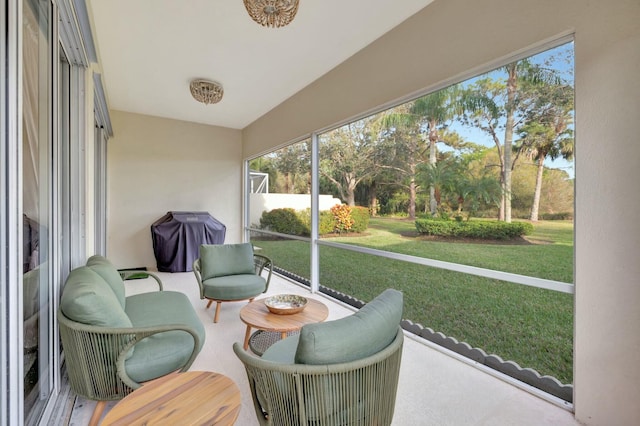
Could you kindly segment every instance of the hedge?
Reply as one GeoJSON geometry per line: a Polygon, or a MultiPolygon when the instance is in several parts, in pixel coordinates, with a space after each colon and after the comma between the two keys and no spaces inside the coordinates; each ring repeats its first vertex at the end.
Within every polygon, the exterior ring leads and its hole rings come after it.
{"type": "MultiPolygon", "coordinates": [[[[311,214],[309,209],[297,211],[291,208],[280,208],[263,212],[260,221],[260,228],[289,235],[309,236],[310,232],[311,214]]],[[[370,214],[366,207],[352,207],[350,217],[354,221],[348,232],[364,232],[368,227],[370,214]]],[[[333,233],[337,227],[337,221],[333,214],[328,210],[319,212],[319,234],[324,235],[333,233]]]]}
{"type": "Polygon", "coordinates": [[[264,211],[261,216],[260,223],[261,228],[276,232],[292,235],[303,235],[308,234],[308,226],[296,211],[291,208],[280,208],[269,211],[264,211]]]}
{"type": "Polygon", "coordinates": [[[422,234],[437,236],[504,240],[511,239],[531,234],[533,230],[533,225],[526,222],[513,222],[509,223],[497,221],[473,221],[459,222],[447,220],[421,219],[416,219],[415,224],[417,231],[422,234]]]}
{"type": "Polygon", "coordinates": [[[352,207],[351,216],[354,222],[351,228],[351,232],[363,232],[368,229],[369,222],[370,216],[369,209],[365,207],[357,206],[352,207]]]}

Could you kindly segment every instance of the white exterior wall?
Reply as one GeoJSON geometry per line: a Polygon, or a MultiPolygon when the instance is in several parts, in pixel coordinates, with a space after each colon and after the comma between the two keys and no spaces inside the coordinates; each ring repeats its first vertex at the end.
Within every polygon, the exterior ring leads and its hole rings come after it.
{"type": "MultiPolygon", "coordinates": [[[[311,207],[311,196],[308,194],[288,194],[270,193],[266,194],[260,193],[252,193],[250,196],[250,213],[249,226],[259,225],[261,216],[264,211],[269,211],[278,208],[292,208],[295,210],[304,210],[311,207]]],[[[329,195],[319,195],[319,211],[328,210],[337,204],[342,204],[341,200],[329,195]]]]}

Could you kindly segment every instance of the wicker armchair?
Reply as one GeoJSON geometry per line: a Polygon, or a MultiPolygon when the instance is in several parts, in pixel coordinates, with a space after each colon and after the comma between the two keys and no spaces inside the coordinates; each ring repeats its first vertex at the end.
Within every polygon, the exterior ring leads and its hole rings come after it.
{"type": "MultiPolygon", "coordinates": [[[[172,331],[180,331],[185,333],[193,339],[194,344],[190,354],[185,363],[178,367],[180,372],[187,371],[197,356],[202,345],[200,336],[192,327],[177,324],[160,326],[121,328],[110,328],[79,323],[71,320],[58,309],[58,320],[62,343],[64,349],[69,379],[72,389],[79,395],[91,400],[104,401],[121,399],[142,385],[129,376],[125,367],[131,348],[146,338],[161,333],[172,331]]],[[[178,370],[173,369],[165,372],[165,374],[178,370]]]]}
{"type": "Polygon", "coordinates": [[[243,349],[241,343],[234,343],[233,348],[237,356],[243,363],[246,370],[257,419],[261,425],[390,425],[394,412],[403,341],[403,331],[399,329],[396,337],[390,345],[381,351],[369,357],[351,362],[327,365],[284,364],[264,360],[253,355],[243,349]]]}
{"type": "Polygon", "coordinates": [[[145,382],[178,371],[182,372],[189,369],[202,347],[205,339],[204,328],[188,298],[183,293],[170,291],[154,291],[125,297],[124,283],[118,271],[105,258],[93,256],[87,266],[74,269],[66,280],[57,314],[60,333],[70,385],[75,393],[88,399],[98,401],[89,425],[96,425],[107,401],[121,399],[145,382]]]}
{"type": "Polygon", "coordinates": [[[404,335],[399,323],[402,306],[401,295],[399,313],[397,307],[397,295],[391,295],[396,299],[391,301],[394,306],[381,314],[387,308],[382,306],[390,299],[370,303],[378,306],[339,320],[303,326],[300,336],[288,337],[269,348],[261,359],[244,350],[240,342],[233,345],[234,352],[244,364],[258,422],[263,425],[391,425],[394,411],[404,335]]]}
{"type": "Polygon", "coordinates": [[[248,300],[252,301],[257,295],[267,292],[272,274],[272,261],[268,257],[253,253],[253,247],[249,242],[241,244],[201,245],[200,250],[200,257],[193,262],[192,269],[198,282],[201,299],[208,299],[207,308],[215,301],[216,305],[213,323],[218,323],[221,302],[248,300]],[[266,279],[262,276],[263,270],[268,272],[266,279]]]}

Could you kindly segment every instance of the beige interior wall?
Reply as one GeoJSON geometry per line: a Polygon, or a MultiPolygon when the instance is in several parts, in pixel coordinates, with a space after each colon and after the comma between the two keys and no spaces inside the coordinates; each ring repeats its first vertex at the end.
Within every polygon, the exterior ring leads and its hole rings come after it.
{"type": "Polygon", "coordinates": [[[296,138],[426,88],[433,88],[485,65],[566,34],[575,33],[576,71],[576,264],[575,363],[575,410],[578,421],[596,425],[638,424],[640,417],[640,332],[640,263],[636,260],[640,251],[637,218],[640,207],[637,185],[640,180],[640,145],[637,128],[640,98],[638,78],[640,67],[640,3],[636,0],[612,0],[605,2],[574,0],[515,1],[511,0],[438,0],[243,130],[244,157],[249,157],[296,138]]]}
{"type": "Polygon", "coordinates": [[[233,243],[241,241],[242,182],[241,133],[236,130],[111,110],[114,137],[108,141],[107,152],[108,197],[107,230],[107,254],[117,267],[135,267],[144,266],[155,269],[156,264],[153,252],[150,228],[151,224],[169,211],[206,211],[227,226],[226,242],[233,243]]]}

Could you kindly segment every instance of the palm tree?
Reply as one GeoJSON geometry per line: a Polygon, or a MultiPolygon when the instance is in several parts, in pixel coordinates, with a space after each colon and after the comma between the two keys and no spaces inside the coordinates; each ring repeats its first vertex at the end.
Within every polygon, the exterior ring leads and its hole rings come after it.
{"type": "MultiPolygon", "coordinates": [[[[404,166],[396,165],[396,169],[401,169],[409,178],[409,218],[414,219],[415,215],[416,194],[419,187],[416,182],[416,175],[420,164],[424,163],[424,158],[427,149],[429,150],[428,163],[431,167],[435,167],[437,160],[437,142],[446,142],[442,137],[443,128],[446,128],[446,122],[452,119],[457,110],[456,103],[458,86],[454,85],[422,97],[414,101],[406,108],[396,108],[389,113],[381,116],[382,126],[392,128],[403,128],[413,139],[404,141],[409,154],[403,160],[404,166]]],[[[435,186],[430,184],[430,213],[436,216],[438,205],[435,186]]]]}
{"type": "Polygon", "coordinates": [[[537,170],[534,196],[529,220],[538,221],[541,190],[545,158],[555,159],[559,157],[569,160],[573,158],[574,143],[573,132],[570,127],[574,105],[574,91],[572,86],[565,84],[552,85],[544,84],[535,86],[534,91],[538,93],[527,117],[527,122],[520,130],[521,144],[519,150],[524,152],[526,156],[536,161],[537,170]]]}
{"type": "Polygon", "coordinates": [[[500,182],[502,189],[502,194],[499,212],[499,219],[511,223],[511,175],[517,159],[513,157],[513,139],[514,131],[523,123],[527,108],[531,103],[531,96],[535,93],[521,88],[533,85],[557,84],[559,80],[557,75],[554,71],[535,64],[526,58],[517,62],[509,64],[502,68],[506,75],[506,81],[495,81],[487,77],[478,80],[466,90],[460,91],[460,103],[466,112],[463,121],[470,122],[490,135],[496,146],[500,160],[500,182]],[[499,133],[500,127],[504,127],[504,136],[501,144],[499,133]]]}

